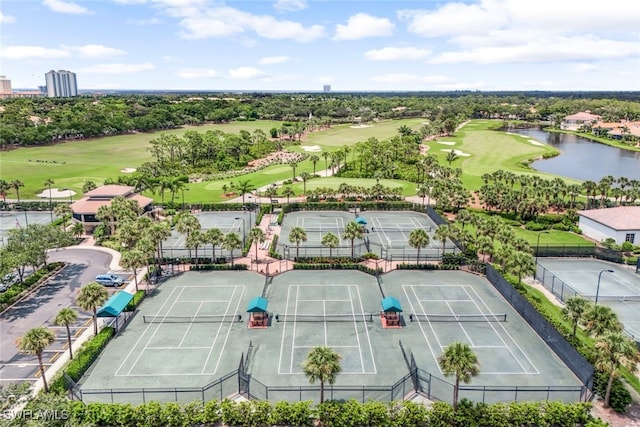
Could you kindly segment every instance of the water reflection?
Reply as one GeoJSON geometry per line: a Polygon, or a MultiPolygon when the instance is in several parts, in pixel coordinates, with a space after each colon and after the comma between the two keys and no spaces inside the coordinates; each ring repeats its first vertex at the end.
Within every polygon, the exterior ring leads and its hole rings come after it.
{"type": "Polygon", "coordinates": [[[630,179],[640,179],[640,152],[626,150],[594,142],[576,135],[568,134],[547,132],[536,128],[510,129],[508,131],[520,134],[550,145],[561,151],[561,155],[554,158],[539,160],[532,163],[531,167],[537,170],[568,177],[584,181],[589,180],[598,181],[608,175],[616,177],[626,177],[630,179]]]}

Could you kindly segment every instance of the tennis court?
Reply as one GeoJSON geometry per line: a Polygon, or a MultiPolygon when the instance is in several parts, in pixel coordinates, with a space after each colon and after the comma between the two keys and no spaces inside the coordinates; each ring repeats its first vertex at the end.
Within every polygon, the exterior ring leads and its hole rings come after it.
{"type": "MultiPolygon", "coordinates": [[[[236,233],[243,242],[251,229],[255,216],[251,211],[224,211],[222,212],[199,212],[194,214],[200,223],[202,232],[215,228],[220,229],[223,234],[236,233]]],[[[195,251],[188,251],[186,244],[186,236],[173,229],[170,236],[163,243],[163,253],[165,257],[175,258],[180,257],[188,257],[190,253],[195,258],[195,251]]],[[[209,244],[199,245],[198,252],[198,258],[212,258],[213,252],[213,247],[209,244]]],[[[229,256],[229,252],[220,246],[215,247],[216,258],[225,257],[229,256]]],[[[233,255],[240,256],[241,250],[236,250],[233,255]]]]}
{"type": "MultiPolygon", "coordinates": [[[[343,235],[346,224],[353,221],[359,221],[365,231],[365,238],[361,240],[355,239],[355,256],[360,256],[367,252],[377,253],[381,258],[395,257],[407,259],[416,258],[418,252],[408,244],[409,236],[412,230],[421,229],[426,231],[430,238],[429,246],[421,249],[421,259],[437,259],[442,253],[442,242],[434,239],[434,233],[436,226],[427,215],[411,211],[361,211],[357,217],[351,213],[336,211],[322,211],[306,212],[291,212],[285,216],[283,222],[280,243],[280,250],[286,258],[324,256],[351,256],[351,243],[349,239],[344,239],[343,235]],[[306,231],[307,241],[301,243],[298,251],[294,243],[289,242],[288,237],[293,227],[301,227],[306,231]],[[338,237],[339,243],[338,247],[330,251],[328,247],[322,245],[322,239],[329,231],[338,237]]],[[[445,244],[445,252],[454,251],[454,244],[448,240],[445,244]]]]}
{"type": "MultiPolygon", "coordinates": [[[[24,227],[33,224],[40,224],[42,225],[51,223],[51,219],[52,217],[50,212],[28,211],[4,211],[0,213],[0,247],[5,245],[9,230],[24,227]]],[[[57,219],[57,217],[54,213],[53,220],[57,219]]]]}
{"type": "Polygon", "coordinates": [[[551,291],[563,301],[575,295],[580,295],[595,302],[597,292],[599,304],[610,306],[623,324],[626,332],[633,337],[636,341],[640,341],[640,275],[622,265],[596,259],[546,258],[539,258],[537,276],[551,291]]]}

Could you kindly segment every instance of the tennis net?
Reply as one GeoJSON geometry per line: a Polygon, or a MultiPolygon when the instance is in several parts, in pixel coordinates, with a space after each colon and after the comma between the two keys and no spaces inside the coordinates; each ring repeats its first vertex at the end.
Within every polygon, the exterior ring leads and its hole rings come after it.
{"type": "MultiPolygon", "coordinates": [[[[600,294],[597,298],[600,303],[600,301],[607,302],[640,302],[640,295],[604,295],[600,294]]],[[[595,295],[585,295],[584,298],[589,299],[595,301],[596,297],[595,295]]]]}
{"type": "Polygon", "coordinates": [[[234,314],[232,315],[195,315],[191,316],[179,315],[143,315],[143,323],[226,323],[241,322],[243,317],[239,314],[234,314]]]}
{"type": "Polygon", "coordinates": [[[408,315],[411,322],[419,322],[423,321],[428,322],[506,322],[507,318],[506,313],[500,314],[488,313],[490,314],[463,314],[459,315],[451,314],[412,314],[408,315]]]}
{"type": "Polygon", "coordinates": [[[321,315],[299,314],[276,314],[274,318],[277,322],[372,322],[374,318],[373,313],[359,313],[357,314],[354,313],[350,314],[327,314],[321,315]]]}
{"type": "MultiPolygon", "coordinates": [[[[432,227],[428,226],[410,227],[387,227],[383,228],[372,226],[374,227],[364,226],[369,233],[377,232],[392,233],[403,233],[407,234],[417,229],[422,229],[428,232],[432,232],[432,227]]],[[[312,233],[317,232],[321,233],[336,232],[344,231],[344,227],[340,227],[333,225],[335,226],[317,227],[301,227],[308,233],[312,233]]]]}

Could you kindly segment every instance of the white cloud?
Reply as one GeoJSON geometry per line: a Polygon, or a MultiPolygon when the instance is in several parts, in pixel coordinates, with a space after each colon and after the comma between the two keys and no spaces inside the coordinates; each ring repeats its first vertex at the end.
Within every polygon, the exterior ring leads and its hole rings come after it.
{"type": "Polygon", "coordinates": [[[43,4],[54,12],[72,14],[93,14],[94,12],[84,7],[71,2],[64,1],[60,0],[43,0],[43,4]]]}
{"type": "Polygon", "coordinates": [[[125,55],[126,53],[125,51],[118,49],[96,44],[90,44],[82,46],[60,46],[64,49],[76,53],[81,57],[97,59],[98,58],[104,58],[116,56],[125,55]]]}
{"type": "Polygon", "coordinates": [[[105,64],[99,64],[92,66],[79,69],[78,72],[90,74],[128,74],[151,70],[156,67],[151,63],[147,62],[146,63],[132,64],[115,63],[105,64]]]}
{"type": "Polygon", "coordinates": [[[294,81],[299,80],[303,80],[304,76],[297,74],[282,74],[284,75],[269,76],[262,78],[261,81],[268,82],[294,81]]]}
{"type": "Polygon", "coordinates": [[[259,59],[257,63],[264,65],[279,64],[288,62],[291,59],[287,56],[272,56],[270,57],[264,57],[259,59]]]}
{"type": "Polygon", "coordinates": [[[256,79],[265,75],[264,72],[253,67],[239,67],[234,69],[230,69],[228,72],[228,78],[233,79],[243,80],[247,80],[256,79]]]}
{"type": "Polygon", "coordinates": [[[405,73],[390,73],[371,77],[371,81],[375,82],[384,83],[440,83],[449,82],[452,80],[445,76],[437,75],[425,76],[413,74],[405,73]]]}
{"type": "Polygon", "coordinates": [[[12,16],[3,14],[3,13],[4,12],[0,11],[0,23],[7,24],[13,23],[15,22],[15,18],[12,16]]]}
{"type": "Polygon", "coordinates": [[[198,68],[187,68],[180,70],[178,75],[182,78],[187,79],[194,79],[211,78],[218,77],[219,73],[214,69],[198,68]]]}
{"type": "Polygon", "coordinates": [[[308,4],[306,0],[279,0],[272,6],[276,9],[282,11],[299,11],[307,8],[308,4]]]}
{"type": "Polygon", "coordinates": [[[9,59],[33,59],[44,58],[48,59],[69,57],[71,55],[69,51],[60,49],[51,48],[47,48],[39,46],[7,46],[1,50],[0,56],[9,59]]]}
{"type": "Polygon", "coordinates": [[[421,49],[413,47],[398,48],[396,47],[385,47],[381,49],[367,51],[364,55],[367,59],[378,61],[410,60],[419,60],[429,55],[431,51],[427,49],[421,49]]]}
{"type": "Polygon", "coordinates": [[[154,25],[162,23],[161,19],[155,18],[151,18],[147,19],[127,19],[127,23],[134,25],[145,26],[150,25],[154,25]]]}
{"type": "Polygon", "coordinates": [[[354,40],[372,37],[382,37],[392,35],[394,28],[394,24],[386,18],[379,18],[363,13],[359,13],[349,18],[346,25],[340,24],[336,25],[336,34],[333,40],[354,40]]]}
{"type": "Polygon", "coordinates": [[[594,65],[589,63],[576,63],[571,65],[571,67],[574,72],[580,73],[593,71],[597,69],[598,68],[594,65]]]}

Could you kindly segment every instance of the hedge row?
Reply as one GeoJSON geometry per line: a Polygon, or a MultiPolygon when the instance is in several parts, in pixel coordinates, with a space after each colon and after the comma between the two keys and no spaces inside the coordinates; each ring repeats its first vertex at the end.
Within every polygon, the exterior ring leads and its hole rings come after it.
{"type": "MultiPolygon", "coordinates": [[[[70,361],[66,368],[65,372],[73,381],[78,382],[91,365],[97,358],[115,333],[114,328],[109,327],[105,327],[94,337],[90,340],[84,343],[78,351],[74,353],[74,359],[70,361]]],[[[51,391],[64,392],[66,385],[64,377],[58,377],[51,385],[51,391]]]]}
{"type": "Polygon", "coordinates": [[[351,264],[356,263],[362,261],[362,259],[354,259],[347,257],[341,256],[343,257],[299,257],[295,259],[295,262],[302,264],[351,264]]]}
{"type": "Polygon", "coordinates": [[[133,296],[132,300],[128,303],[124,310],[125,311],[130,312],[135,310],[136,308],[142,301],[145,297],[147,293],[143,290],[138,290],[133,296]]]}
{"type": "Polygon", "coordinates": [[[190,271],[208,271],[231,270],[247,270],[248,266],[245,264],[236,264],[232,265],[228,264],[200,264],[198,265],[191,265],[190,271]]]}
{"type": "Polygon", "coordinates": [[[406,427],[495,426],[511,426],[515,427],[542,426],[574,427],[599,425],[590,414],[591,403],[566,404],[550,401],[518,403],[476,404],[463,400],[456,411],[446,403],[436,402],[429,408],[413,402],[399,402],[385,403],[373,401],[362,403],[352,400],[345,402],[328,401],[315,407],[308,401],[291,403],[283,402],[252,401],[236,403],[227,399],[221,402],[213,400],[205,403],[195,402],[188,404],[149,402],[141,405],[97,403],[70,402],[67,408],[70,425],[98,425],[102,426],[133,425],[140,427],[205,426],[306,426],[321,425],[325,427],[362,427],[367,426],[406,427]]]}
{"type": "Polygon", "coordinates": [[[16,283],[11,286],[4,292],[0,294],[0,311],[14,303],[24,295],[29,290],[33,288],[55,272],[61,269],[66,264],[63,262],[53,262],[55,263],[50,263],[38,270],[26,278],[23,283],[16,283]]]}
{"type": "Polygon", "coordinates": [[[426,263],[422,264],[401,264],[397,265],[396,269],[403,270],[458,270],[460,267],[460,265],[452,264],[435,264],[426,263]]]}
{"type": "Polygon", "coordinates": [[[424,208],[414,204],[414,203],[402,201],[380,202],[373,201],[369,202],[345,202],[329,201],[327,202],[301,202],[291,203],[283,206],[282,213],[288,213],[293,211],[306,210],[327,210],[348,211],[355,206],[361,209],[361,211],[372,210],[381,210],[385,211],[390,210],[411,210],[424,213],[424,208]]]}
{"type": "Polygon", "coordinates": [[[279,236],[276,234],[274,234],[272,240],[269,250],[269,256],[273,258],[279,259],[283,259],[281,254],[277,252],[277,247],[279,236]]]}
{"type": "Polygon", "coordinates": [[[294,270],[330,270],[328,269],[337,270],[356,270],[367,273],[372,275],[376,275],[384,271],[381,269],[375,269],[359,264],[354,263],[318,264],[308,264],[294,263],[294,270]]]}

